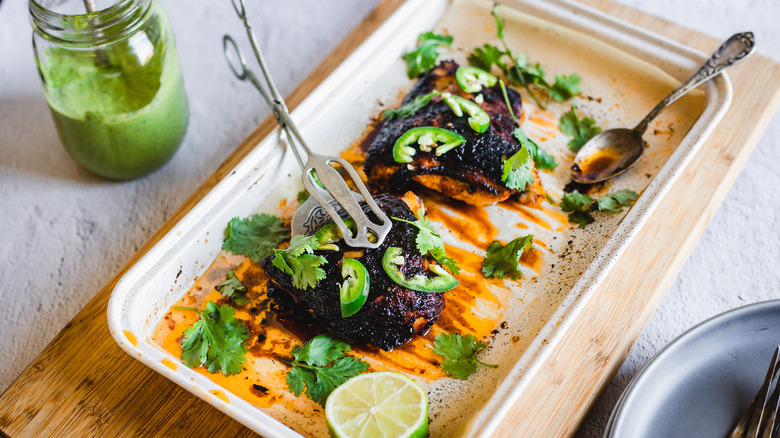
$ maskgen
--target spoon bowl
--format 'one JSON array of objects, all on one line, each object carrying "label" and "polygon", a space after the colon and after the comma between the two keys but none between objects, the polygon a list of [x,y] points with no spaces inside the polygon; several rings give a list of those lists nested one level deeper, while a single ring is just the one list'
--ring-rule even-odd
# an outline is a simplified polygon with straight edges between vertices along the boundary
[{"label": "spoon bowl", "polygon": [[577,182],[597,183],[621,174],[628,170],[640,157],[644,149],[644,143],[642,139],[642,133],[634,129],[617,128],[605,131],[597,135],[587,142],[578,153],[572,168],[572,179]]},{"label": "spoon bowl", "polygon": [[755,49],[754,35],[750,32],[737,33],[725,41],[693,75],[666,97],[633,129],[620,128],[607,130],[593,137],[577,152],[572,167],[572,178],[576,183],[591,184],[607,180],[623,173],[635,163],[643,153],[645,146],[642,136],[653,119],[672,103],[701,84],[716,76],[723,70],[735,64],[751,54]]}]

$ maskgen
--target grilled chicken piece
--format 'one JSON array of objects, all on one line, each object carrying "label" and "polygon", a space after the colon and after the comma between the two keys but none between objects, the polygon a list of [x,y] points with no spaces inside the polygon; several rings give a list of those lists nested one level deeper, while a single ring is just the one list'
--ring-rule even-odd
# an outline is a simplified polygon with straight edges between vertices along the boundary
[{"label": "grilled chicken piece", "polygon": [[[500,85],[482,89],[483,102],[479,106],[490,115],[490,127],[486,132],[478,134],[469,126],[466,115],[457,118],[440,96],[433,97],[430,104],[408,117],[385,121],[378,126],[379,132],[369,148],[365,164],[369,184],[375,192],[402,192],[412,188],[413,182],[440,192],[446,196],[479,206],[503,201],[519,191],[507,188],[501,180],[503,169],[503,160],[520,150],[520,143],[513,135],[515,123],[507,108]],[[438,157],[432,152],[417,151],[409,165],[395,162],[392,150],[397,139],[408,130],[420,126],[431,126],[444,128],[465,136],[466,142]],[[435,91],[446,92],[474,101],[475,95],[461,90],[455,78],[458,65],[453,61],[443,61],[430,72],[422,76],[417,84],[401,103],[410,103],[417,97]],[[534,167],[535,183],[521,193],[521,202],[536,203],[544,196],[537,171]],[[522,112],[520,95],[512,89],[506,89],[515,115],[519,118]]]},{"label": "grilled chicken piece", "polygon": [[[324,256],[328,262],[322,266],[327,276],[313,288],[299,289],[293,286],[289,275],[272,265],[273,255],[261,261],[261,265],[268,275],[268,295],[284,308],[309,315],[330,331],[350,340],[373,345],[388,351],[408,341],[414,336],[426,333],[438,318],[444,307],[444,299],[442,293],[429,293],[413,291],[400,286],[388,277],[382,266],[382,257],[389,246],[400,247],[405,260],[402,270],[408,278],[418,274],[427,274],[426,260],[417,250],[415,242],[417,230],[413,225],[394,220],[392,229],[381,246],[376,249],[353,248],[346,245],[343,240],[338,241],[339,250],[318,250],[315,254]],[[359,311],[350,317],[342,318],[341,313],[339,287],[342,281],[340,261],[346,256],[359,260],[368,270],[370,277],[370,291],[367,301]],[[411,221],[417,220],[405,201],[390,195],[378,195],[373,198],[388,216]],[[373,221],[377,220],[366,205],[362,208]]]}]

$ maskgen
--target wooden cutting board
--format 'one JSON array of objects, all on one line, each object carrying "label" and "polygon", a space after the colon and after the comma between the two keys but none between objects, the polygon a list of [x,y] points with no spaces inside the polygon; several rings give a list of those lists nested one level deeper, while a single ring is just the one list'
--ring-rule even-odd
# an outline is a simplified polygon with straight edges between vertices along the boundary
[{"label": "wooden cutting board", "polygon": [[[754,56],[729,71],[735,96],[727,114],[670,190],[565,338],[556,348],[495,435],[560,436],[572,434],[599,393],[609,383],[676,276],[753,150],[780,102],[780,66],[763,56]],[[201,186],[133,258],[95,296],[0,397],[0,432],[13,436],[189,436],[254,436],[254,433],[126,354],[114,342],[107,327],[106,305],[117,280],[176,223],[262,139],[275,127],[275,121],[269,116]],[[292,108],[306,96],[401,4],[402,0],[384,0],[288,98]],[[718,45],[718,40],[614,3],[608,0],[583,0],[588,5],[707,53]]]}]

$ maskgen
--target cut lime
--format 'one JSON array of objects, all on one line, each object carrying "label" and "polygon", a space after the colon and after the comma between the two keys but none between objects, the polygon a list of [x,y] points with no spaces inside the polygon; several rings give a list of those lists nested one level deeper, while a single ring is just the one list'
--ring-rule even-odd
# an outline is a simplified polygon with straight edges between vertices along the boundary
[{"label": "cut lime", "polygon": [[386,437],[425,437],[428,426],[428,410],[426,394],[420,386],[404,375],[392,372],[373,372],[359,375],[350,379],[335,389],[328,397],[325,407],[327,423],[332,436],[339,438]]}]

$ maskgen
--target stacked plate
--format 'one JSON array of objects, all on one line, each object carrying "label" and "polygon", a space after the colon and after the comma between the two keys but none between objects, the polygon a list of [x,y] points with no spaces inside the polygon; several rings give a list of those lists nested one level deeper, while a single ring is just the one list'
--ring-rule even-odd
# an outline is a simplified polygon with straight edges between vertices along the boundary
[{"label": "stacked plate", "polygon": [[611,416],[604,437],[616,438],[665,437],[724,437],[728,435],[762,385],[768,367],[775,349],[780,343],[780,300],[772,300],[740,307],[710,318],[684,333],[657,354],[637,375],[628,386],[619,400]]}]

